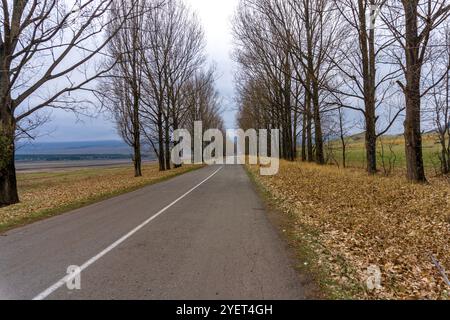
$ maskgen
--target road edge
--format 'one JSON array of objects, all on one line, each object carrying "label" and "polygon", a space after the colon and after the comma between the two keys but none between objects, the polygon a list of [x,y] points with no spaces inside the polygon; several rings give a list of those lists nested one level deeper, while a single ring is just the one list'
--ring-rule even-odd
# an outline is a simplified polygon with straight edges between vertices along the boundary
[{"label": "road edge", "polygon": [[304,250],[301,250],[299,243],[291,236],[292,232],[292,228],[290,226],[292,221],[287,215],[283,214],[272,195],[268,192],[249,169],[247,165],[244,165],[244,169],[251,182],[253,188],[262,201],[262,202],[265,207],[266,216],[271,225],[273,226],[279,237],[285,246],[288,258],[291,262],[291,266],[297,273],[303,287],[305,287],[305,291],[307,299],[312,300],[323,300],[330,299],[330,296],[322,285],[318,277],[318,273],[310,267],[311,263],[310,262],[313,258],[304,254]]}]

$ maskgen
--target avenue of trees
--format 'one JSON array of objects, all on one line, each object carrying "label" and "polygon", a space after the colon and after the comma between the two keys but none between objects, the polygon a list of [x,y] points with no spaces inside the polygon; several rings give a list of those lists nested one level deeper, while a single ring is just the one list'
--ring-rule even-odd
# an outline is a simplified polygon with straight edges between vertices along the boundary
[{"label": "avenue of trees", "polygon": [[438,133],[442,149],[441,160],[443,173],[449,173],[449,30],[450,2],[443,0],[241,0],[232,26],[236,45],[234,57],[241,69],[236,76],[239,107],[238,122],[244,128],[282,128],[280,141],[283,159],[293,160],[299,155],[303,161],[314,161],[322,165],[328,162],[325,145],[329,139],[343,140],[343,159],[345,164],[345,151],[346,115],[361,115],[362,122],[361,127],[365,132],[367,173],[373,174],[377,172],[377,140],[404,119],[405,148],[408,180],[419,182],[426,182],[422,149],[423,124],[428,121]]},{"label": "avenue of trees", "polygon": [[[141,156],[143,145],[148,145],[157,156],[161,171],[172,169],[171,150],[175,141],[172,141],[173,131],[178,129],[193,128],[194,121],[202,121],[205,129],[214,128],[224,129],[220,113],[219,97],[214,86],[214,69],[206,67],[204,35],[199,22],[194,14],[180,1],[156,1],[136,0],[129,18],[125,20],[124,26],[117,32],[108,45],[108,52],[113,66],[107,76],[102,80],[101,89],[104,103],[114,116],[119,131],[124,140],[133,148],[135,173],[137,177],[142,175],[142,163]],[[117,1],[111,11],[112,21],[122,21],[128,13],[123,1]],[[113,25],[110,32],[114,32],[117,26]]]},{"label": "avenue of trees", "polygon": [[173,130],[182,127],[193,127],[192,122],[204,120],[204,129],[211,127],[223,129],[219,106],[219,98],[214,85],[214,68],[207,67],[204,50],[204,36],[197,17],[179,0],[84,0],[3,0],[0,6],[0,206],[10,205],[19,202],[14,161],[17,140],[22,137],[30,137],[31,131],[43,123],[51,116],[50,111],[56,108],[81,113],[98,102],[112,114],[122,137],[133,148],[136,177],[142,174],[142,153],[144,148],[152,148],[158,156],[161,170],[167,170],[172,167],[169,148],[176,142],[171,140]]},{"label": "avenue of trees", "polygon": [[[331,140],[342,141],[342,157],[345,163],[346,136],[359,126],[365,135],[367,173],[374,174],[378,171],[378,139],[393,129],[404,128],[407,179],[417,182],[426,182],[422,140],[425,128],[432,128],[438,137],[441,172],[450,173],[450,3],[446,0],[240,0],[233,22],[235,45],[233,56],[239,67],[236,77],[239,104],[238,125],[244,129],[281,129],[280,142],[282,158],[293,161],[300,156],[302,160],[324,164],[330,161],[329,146]],[[170,149],[179,142],[172,140],[174,130],[181,128],[193,129],[195,121],[203,121],[204,130],[211,128],[223,129],[219,96],[215,87],[215,69],[206,62],[204,33],[195,14],[180,0],[2,0],[0,8],[0,207],[19,202],[14,161],[17,139],[32,137],[32,131],[50,118],[52,108],[82,113],[99,104],[114,118],[119,134],[132,149],[136,177],[142,175],[142,152],[151,149],[158,156],[160,170],[171,170]],[[350,125],[348,119],[360,118],[362,123]]]}]

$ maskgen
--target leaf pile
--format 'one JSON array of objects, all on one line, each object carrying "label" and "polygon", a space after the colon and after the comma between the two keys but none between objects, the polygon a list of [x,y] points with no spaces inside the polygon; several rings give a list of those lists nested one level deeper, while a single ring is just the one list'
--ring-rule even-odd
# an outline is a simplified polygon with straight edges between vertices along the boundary
[{"label": "leaf pile", "polygon": [[157,165],[152,164],[143,166],[143,177],[135,178],[133,169],[128,167],[112,168],[90,169],[52,173],[30,173],[18,175],[18,184],[21,203],[11,206],[0,208],[0,230],[5,229],[41,218],[62,212],[112,196],[137,189],[161,180],[181,174],[193,169],[193,166],[186,166],[166,172],[160,172]]},{"label": "leaf pile", "polygon": [[[435,257],[446,271],[450,271],[450,186],[447,180],[437,179],[433,180],[427,185],[411,184],[401,177],[368,176],[364,171],[355,169],[342,170],[331,166],[322,167],[312,164],[282,162],[279,174],[273,177],[259,177],[256,165],[249,168],[259,184],[274,198],[284,214],[294,214],[295,232],[304,237],[314,235],[316,246],[311,240],[311,248],[315,251],[317,259],[315,263],[324,267],[329,272],[328,276],[340,287],[344,287],[353,281],[360,288],[353,297],[363,299],[448,299],[450,290],[432,260],[431,256]],[[368,290],[366,284],[370,274],[367,269],[374,265],[381,270],[382,276],[381,280],[382,288],[374,291]]]}]

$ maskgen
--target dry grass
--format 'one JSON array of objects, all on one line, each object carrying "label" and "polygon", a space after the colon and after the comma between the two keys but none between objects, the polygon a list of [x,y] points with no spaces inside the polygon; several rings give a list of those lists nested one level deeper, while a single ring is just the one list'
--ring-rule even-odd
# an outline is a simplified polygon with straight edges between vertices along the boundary
[{"label": "dry grass", "polygon": [[162,181],[198,168],[198,166],[187,166],[167,172],[159,172],[157,165],[152,164],[143,166],[143,178],[134,178],[133,169],[128,167],[112,168],[89,169],[54,173],[40,173],[18,174],[18,181],[21,203],[8,207],[0,208],[0,232],[11,228],[61,213],[121,194],[135,190],[148,185]]},{"label": "dry grass", "polygon": [[[450,186],[448,181],[440,179],[432,180],[429,185],[420,185],[408,183],[403,177],[370,177],[361,170],[354,169],[342,170],[335,167],[321,167],[311,164],[282,162],[279,175],[272,177],[259,177],[256,166],[249,167],[250,171],[260,185],[269,193],[283,213],[292,216],[290,228],[303,240],[299,243],[315,253],[312,263],[325,272],[328,281],[323,281],[331,292],[342,291],[334,297],[350,297],[364,299],[448,299],[450,290],[432,262],[431,255],[434,255],[444,268],[450,271],[450,223],[449,219],[450,207]],[[378,266],[382,272],[382,281],[383,289],[371,292],[366,289],[367,269],[373,265]]]}]

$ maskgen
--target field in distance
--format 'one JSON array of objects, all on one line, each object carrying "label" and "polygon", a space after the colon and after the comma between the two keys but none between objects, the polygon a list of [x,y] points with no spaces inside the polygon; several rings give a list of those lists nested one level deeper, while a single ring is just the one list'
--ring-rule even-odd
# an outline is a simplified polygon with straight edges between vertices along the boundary
[{"label": "field in distance", "polygon": [[[377,148],[378,167],[383,168],[383,158],[387,167],[390,161],[394,164],[394,169],[403,169],[406,167],[405,154],[405,141],[403,135],[392,135],[379,138]],[[364,133],[347,137],[347,148],[346,157],[348,166],[362,168],[366,167],[366,154]],[[434,173],[434,169],[438,170],[440,165],[439,159],[440,145],[437,135],[433,134],[425,134],[423,137],[423,145],[424,163],[427,170]],[[329,162],[337,162],[342,165],[342,149],[340,141],[335,140],[328,145],[328,153],[333,155]]]}]

